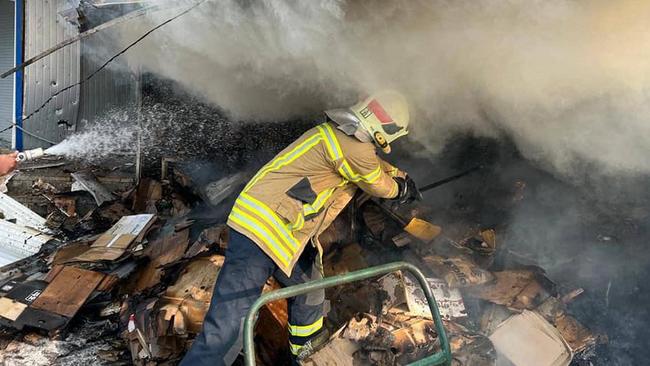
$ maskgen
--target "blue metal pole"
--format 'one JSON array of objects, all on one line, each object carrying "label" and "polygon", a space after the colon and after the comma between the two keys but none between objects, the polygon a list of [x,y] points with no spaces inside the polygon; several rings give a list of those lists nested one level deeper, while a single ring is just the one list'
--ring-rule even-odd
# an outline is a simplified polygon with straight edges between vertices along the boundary
[{"label": "blue metal pole", "polygon": [[[23,114],[24,74],[24,70],[19,70],[15,75],[15,123],[18,128],[14,128],[15,132],[15,144],[14,148],[17,150],[23,150],[23,133],[21,129],[23,126],[22,120]],[[24,0],[15,0],[15,65],[22,64],[24,56]]]}]

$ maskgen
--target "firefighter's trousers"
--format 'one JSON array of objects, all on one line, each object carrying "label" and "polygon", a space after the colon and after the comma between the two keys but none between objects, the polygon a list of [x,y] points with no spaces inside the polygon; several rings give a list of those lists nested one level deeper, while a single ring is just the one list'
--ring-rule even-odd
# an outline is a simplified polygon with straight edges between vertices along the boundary
[{"label": "firefighter's trousers", "polygon": [[[218,276],[209,309],[204,320],[202,332],[198,335],[191,348],[182,361],[180,366],[195,366],[202,365],[219,366],[232,364],[242,348],[243,320],[251,306],[259,297],[268,278],[273,275],[284,287],[322,278],[322,274],[316,265],[317,251],[313,246],[308,245],[289,278],[281,272],[275,264],[254,242],[231,228],[229,244],[226,253],[224,264]],[[322,331],[323,319],[324,289],[289,299],[289,347],[294,355],[298,354],[302,345]]]}]

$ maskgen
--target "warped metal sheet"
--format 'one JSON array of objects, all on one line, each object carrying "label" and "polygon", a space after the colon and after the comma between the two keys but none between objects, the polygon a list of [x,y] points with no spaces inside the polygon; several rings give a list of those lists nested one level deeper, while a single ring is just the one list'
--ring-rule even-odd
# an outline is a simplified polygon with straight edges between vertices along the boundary
[{"label": "warped metal sheet", "polygon": [[75,181],[72,186],[71,191],[79,191],[81,190],[89,192],[95,200],[98,206],[100,206],[105,202],[113,201],[117,198],[109,191],[97,180],[95,176],[89,173],[85,172],[79,172],[75,173],[71,173],[71,175]]},{"label": "warped metal sheet", "polygon": [[46,220],[28,208],[4,193],[0,193],[0,211],[4,216],[4,220],[14,220],[17,225],[28,227],[50,234],[51,230],[45,226]]},{"label": "warped metal sheet", "polygon": [[39,252],[42,245],[53,238],[48,235],[44,234],[36,230],[18,225],[4,220],[0,220],[0,267],[27,257]]}]

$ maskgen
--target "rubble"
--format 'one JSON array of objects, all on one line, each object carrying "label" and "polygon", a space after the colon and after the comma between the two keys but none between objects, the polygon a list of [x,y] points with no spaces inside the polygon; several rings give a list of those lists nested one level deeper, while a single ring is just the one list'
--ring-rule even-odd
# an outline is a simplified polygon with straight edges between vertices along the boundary
[{"label": "rubble", "polygon": [[[44,176],[31,188],[36,198],[48,197],[35,206],[32,198],[17,201],[27,193],[16,190],[16,199],[0,193],[0,207],[5,219],[0,221],[0,235],[8,238],[1,243],[7,265],[0,270],[0,323],[7,334],[0,335],[3,362],[31,364],[109,364],[164,365],[178,362],[200,329],[227,249],[229,230],[225,224],[228,205],[247,175],[241,172],[196,183],[179,160],[165,159],[163,179],[143,178],[137,186],[130,180],[80,172],[50,179]],[[574,355],[589,359],[595,346],[607,338],[590,330],[568,311],[568,304],[580,291],[562,291],[537,267],[495,265],[497,256],[509,256],[509,251],[499,251],[496,228],[457,230],[429,232],[418,238],[406,232],[407,225],[382,211],[373,200],[356,199],[319,238],[325,249],[323,268],[326,277],[346,273],[393,260],[406,260],[419,266],[426,274],[444,322],[455,366],[489,366],[504,358],[514,365],[568,365]],[[304,365],[397,365],[415,361],[440,349],[440,341],[422,290],[407,274],[396,273],[358,283],[327,289],[328,308],[325,325],[332,335],[325,345],[300,363]],[[256,328],[257,362],[263,365],[288,364],[287,302],[281,299],[262,308]],[[430,209],[420,204],[398,213],[407,222],[425,222]],[[270,291],[281,287],[271,278],[263,291]],[[103,338],[83,333],[96,326]],[[110,181],[120,181],[120,188],[107,188]],[[20,181],[20,173],[9,182]]]}]

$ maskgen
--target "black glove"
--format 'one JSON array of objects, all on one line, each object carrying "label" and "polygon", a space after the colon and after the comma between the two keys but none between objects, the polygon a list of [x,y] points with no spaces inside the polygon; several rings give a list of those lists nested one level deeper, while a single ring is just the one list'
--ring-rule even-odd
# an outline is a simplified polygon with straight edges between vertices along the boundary
[{"label": "black glove", "polygon": [[398,195],[393,199],[400,204],[409,204],[416,200],[421,200],[422,196],[417,187],[415,182],[407,175],[405,179],[400,177],[395,177],[394,179],[397,183],[399,188],[398,191]]}]

